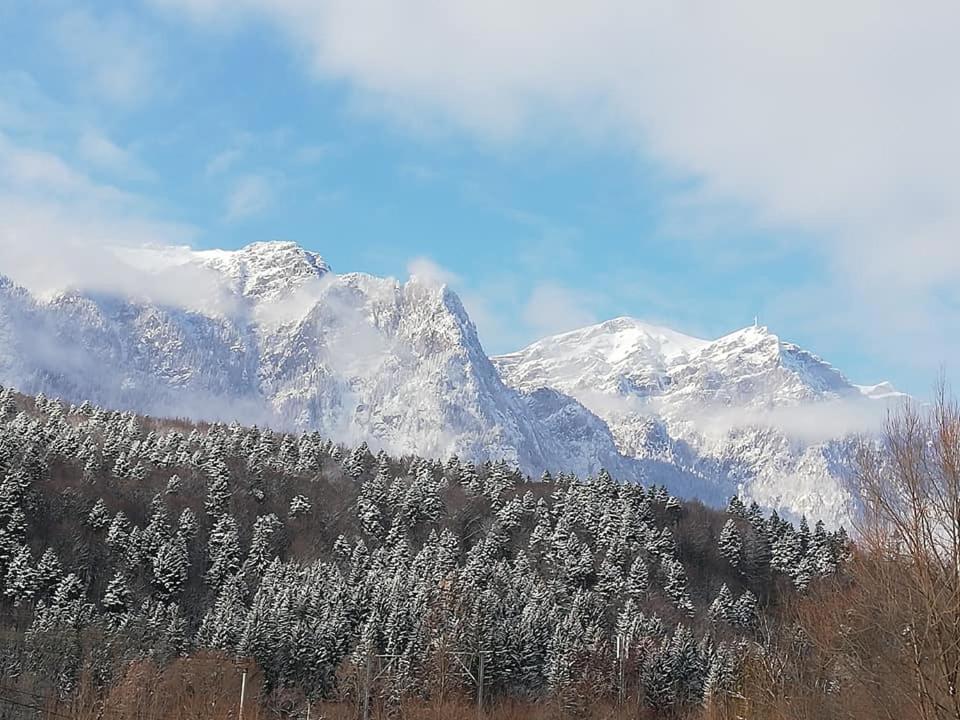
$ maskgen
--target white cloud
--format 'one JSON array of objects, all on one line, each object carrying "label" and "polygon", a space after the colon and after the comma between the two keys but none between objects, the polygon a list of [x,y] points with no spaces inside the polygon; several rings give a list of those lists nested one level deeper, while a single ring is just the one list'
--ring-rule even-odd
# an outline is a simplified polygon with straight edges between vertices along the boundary
[{"label": "white cloud", "polygon": [[[821,254],[838,302],[856,303],[866,314],[877,300],[895,297],[903,309],[905,327],[932,311],[946,323],[960,300],[955,279],[960,273],[960,133],[960,94],[954,91],[960,51],[955,35],[960,9],[952,0],[927,0],[915,5],[893,0],[780,4],[749,0],[722,3],[601,0],[593,2],[438,1],[347,0],[243,0],[247,18],[267,19],[286,33],[319,77],[347,80],[364,104],[418,124],[443,120],[495,141],[574,130],[591,141],[611,137],[657,162],[695,189],[685,206],[696,214],[704,207],[740,206],[748,223],[792,230],[790,237]],[[220,26],[236,5],[222,0],[156,0],[210,26]],[[876,337],[888,331],[879,312],[853,330]]]},{"label": "white cloud", "polygon": [[217,154],[209,160],[205,168],[205,172],[208,177],[220,175],[230,170],[243,153],[239,148],[230,148]]},{"label": "white cloud", "polygon": [[79,156],[96,167],[106,171],[116,176],[129,180],[148,180],[152,178],[153,174],[134,153],[129,150],[119,146],[101,132],[94,130],[87,130],[80,134],[77,148]]},{"label": "white cloud", "polygon": [[148,201],[112,186],[97,182],[55,154],[19,144],[0,133],[0,262],[0,272],[40,296],[69,288],[115,293],[188,307],[212,307],[218,292],[208,280],[160,266],[149,272],[129,262],[125,251],[151,247],[165,250],[190,242],[196,233],[188,226],[153,218]]},{"label": "white cloud", "polygon": [[437,263],[429,258],[423,257],[418,257],[409,261],[407,265],[407,271],[409,276],[427,284],[436,285],[457,285],[460,281],[459,277],[451,271],[441,266]]},{"label": "white cloud", "polygon": [[254,174],[249,174],[241,177],[235,182],[227,198],[226,205],[226,218],[231,221],[241,220],[261,213],[268,209],[273,201],[273,193],[270,182],[265,176]]},{"label": "white cloud", "polygon": [[83,94],[92,93],[104,100],[120,106],[134,106],[153,94],[158,83],[158,69],[153,40],[128,16],[120,13],[97,15],[81,9],[71,9],[60,16],[54,25],[52,33],[56,48],[60,51],[70,70],[78,77]]},{"label": "white cloud", "polygon": [[86,202],[117,205],[129,202],[132,196],[117,187],[97,183],[81,172],[72,167],[56,154],[18,144],[0,132],[0,189],[51,198],[82,198]]},{"label": "white cloud", "polygon": [[590,308],[592,300],[584,293],[551,283],[544,283],[534,288],[523,309],[523,320],[540,336],[553,334],[597,323],[597,316]]}]

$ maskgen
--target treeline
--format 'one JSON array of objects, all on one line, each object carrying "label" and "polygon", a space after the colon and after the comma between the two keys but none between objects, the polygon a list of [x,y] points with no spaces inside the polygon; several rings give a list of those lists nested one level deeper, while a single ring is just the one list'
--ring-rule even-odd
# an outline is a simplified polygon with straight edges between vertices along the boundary
[{"label": "treeline", "polygon": [[18,395],[8,388],[0,394],[0,718],[35,717],[36,708],[68,717],[112,718],[237,717],[242,683],[248,717],[474,717],[477,702],[490,717],[837,717],[857,686],[855,655],[838,644],[855,622],[839,610],[852,598],[864,603],[863,569],[878,559],[855,552],[843,531],[792,523],[733,498],[725,513],[676,499],[664,487],[617,483],[606,472],[585,480],[563,475],[531,481],[507,466],[372,454],[366,446],[343,448],[315,434],[296,436],[237,426],[185,424]]}]

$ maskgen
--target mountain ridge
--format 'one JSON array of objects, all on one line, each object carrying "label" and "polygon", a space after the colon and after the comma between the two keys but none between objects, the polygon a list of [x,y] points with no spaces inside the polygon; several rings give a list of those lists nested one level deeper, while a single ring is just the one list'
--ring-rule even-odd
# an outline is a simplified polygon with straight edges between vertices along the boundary
[{"label": "mountain ridge", "polygon": [[796,421],[762,413],[817,408],[824,402],[845,402],[896,393],[889,385],[856,387],[827,362],[759,327],[747,327],[710,341],[625,317],[540,340],[513,354],[490,358],[484,350],[475,325],[454,290],[420,277],[403,282],[361,273],[336,274],[322,256],[289,242],[270,242],[232,250],[151,249],[139,252],[137,265],[156,276],[185,279],[183,305],[142,296],[71,289],[46,299],[35,296],[8,280],[0,280],[0,382],[29,392],[98,402],[109,407],[202,420],[236,420],[298,431],[320,429],[334,440],[435,457],[457,455],[476,460],[507,460],[532,475],[545,470],[593,474],[603,467],[625,480],[669,483],[675,491],[716,503],[738,492],[784,512],[820,512],[830,520],[848,513],[829,442],[799,442],[789,433],[770,430]]}]

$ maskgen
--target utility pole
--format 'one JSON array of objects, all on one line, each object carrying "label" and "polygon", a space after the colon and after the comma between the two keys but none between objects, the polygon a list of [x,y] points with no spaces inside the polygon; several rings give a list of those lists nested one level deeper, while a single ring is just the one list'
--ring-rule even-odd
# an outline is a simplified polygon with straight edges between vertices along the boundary
[{"label": "utility pole", "polygon": [[485,652],[481,650],[479,653],[478,684],[477,716],[478,720],[482,720],[484,700],[483,694],[484,684],[484,664]]},{"label": "utility pole", "polygon": [[616,637],[616,656],[618,663],[618,704],[621,705],[625,702],[625,664],[629,651],[629,638],[619,634]]},{"label": "utility pole", "polygon": [[239,707],[238,720],[243,720],[243,713],[245,694],[245,690],[247,674],[247,670],[245,667],[242,672],[241,686]]},{"label": "utility pole", "polygon": [[370,691],[371,675],[372,653],[368,651],[366,654],[365,664],[364,683],[363,710],[362,720],[369,720],[370,716]]},{"label": "utility pole", "polygon": [[[477,716],[478,720],[482,720],[483,716],[484,698],[485,668],[485,658],[489,655],[497,654],[504,651],[498,651],[482,649],[472,652],[455,652],[451,651],[450,653],[459,663],[465,672],[477,688]],[[461,655],[470,658],[477,658],[478,664],[478,668],[475,676],[470,667],[461,659]]]},{"label": "utility pole", "polygon": [[398,654],[387,654],[375,655],[379,659],[388,659],[389,661],[386,667],[382,668],[376,675],[372,675],[372,661],[374,656],[372,652],[368,652],[366,656],[364,678],[363,705],[363,720],[370,720],[370,701],[371,687],[372,683],[389,671],[394,661],[402,656]]}]

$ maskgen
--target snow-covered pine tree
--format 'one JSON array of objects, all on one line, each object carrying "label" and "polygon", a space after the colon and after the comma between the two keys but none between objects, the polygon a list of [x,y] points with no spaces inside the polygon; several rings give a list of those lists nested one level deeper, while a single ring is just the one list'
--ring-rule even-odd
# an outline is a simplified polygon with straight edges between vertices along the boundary
[{"label": "snow-covered pine tree", "polygon": [[127,581],[122,572],[117,572],[110,581],[107,587],[102,600],[102,606],[108,612],[114,614],[121,614],[125,612],[130,608],[131,594]]},{"label": "snow-covered pine tree", "polygon": [[649,588],[649,573],[645,559],[641,556],[637,556],[631,565],[626,580],[626,590],[629,595],[635,602],[640,603],[645,599]]},{"label": "snow-covered pine tree", "polygon": [[741,499],[737,496],[732,496],[729,501],[727,508],[727,513],[733,517],[742,519],[746,517],[746,509]]},{"label": "snow-covered pine tree", "polygon": [[732,622],[735,618],[735,604],[733,596],[726,583],[723,583],[716,598],[709,607],[708,614],[711,620],[715,622]]},{"label": "snow-covered pine tree", "polygon": [[758,602],[756,596],[746,589],[734,605],[731,617],[735,623],[741,627],[748,628],[755,626],[758,616]]},{"label": "snow-covered pine tree", "polygon": [[687,576],[684,567],[677,559],[670,555],[664,555],[661,560],[661,569],[663,576],[663,588],[665,593],[673,602],[677,608],[691,614],[695,611],[687,587]]},{"label": "snow-covered pine tree", "polygon": [[108,526],[111,520],[109,511],[106,504],[101,497],[93,506],[86,518],[86,523],[95,530],[100,530]]},{"label": "snow-covered pine tree", "polygon": [[208,543],[208,553],[209,565],[205,577],[207,584],[214,589],[219,589],[227,578],[238,574],[241,568],[241,552],[238,526],[236,520],[231,516],[226,514],[219,517],[210,533]]},{"label": "snow-covered pine tree", "polygon": [[3,595],[13,601],[15,606],[32,602],[38,590],[38,580],[29,547],[22,545],[7,567],[3,588]]},{"label": "snow-covered pine tree", "polygon": [[183,589],[187,579],[189,570],[189,558],[184,540],[178,534],[161,543],[153,559],[152,566],[153,571],[154,585],[161,600],[168,601],[179,595]]},{"label": "snow-covered pine tree", "polygon": [[293,497],[290,503],[289,510],[289,518],[299,518],[311,512],[312,505],[307,497],[301,494]]},{"label": "snow-covered pine tree", "polygon": [[734,519],[731,518],[726,521],[721,531],[718,544],[720,553],[723,557],[735,567],[740,566],[740,559],[742,548],[742,541],[739,530]]}]

